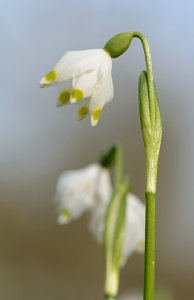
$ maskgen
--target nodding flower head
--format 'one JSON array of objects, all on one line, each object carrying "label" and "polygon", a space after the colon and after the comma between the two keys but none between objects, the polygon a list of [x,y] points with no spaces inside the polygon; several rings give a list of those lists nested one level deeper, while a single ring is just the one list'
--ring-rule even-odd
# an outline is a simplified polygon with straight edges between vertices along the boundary
[{"label": "nodding flower head", "polygon": [[89,112],[91,116],[91,125],[95,126],[99,120],[102,109],[106,103],[113,99],[113,86],[111,70],[112,72],[112,60],[109,54],[103,49],[91,49],[93,50],[73,51],[67,52],[59,61],[50,73],[49,73],[42,78],[40,82],[40,87],[50,86],[59,84],[61,88],[57,104],[58,107],[68,103],[78,103],[78,119],[84,119]]}]

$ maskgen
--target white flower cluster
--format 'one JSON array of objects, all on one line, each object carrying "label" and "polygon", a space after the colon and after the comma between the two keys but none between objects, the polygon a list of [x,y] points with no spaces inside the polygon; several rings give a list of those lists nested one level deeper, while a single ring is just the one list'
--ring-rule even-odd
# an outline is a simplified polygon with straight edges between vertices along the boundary
[{"label": "white flower cluster", "polygon": [[[58,220],[59,224],[66,224],[75,219],[79,218],[84,212],[88,211],[90,216],[89,219],[89,229],[96,241],[102,244],[103,242],[103,237],[105,217],[108,204],[111,198],[112,192],[112,186],[110,176],[108,170],[102,167],[98,164],[93,164],[79,170],[63,172],[59,178],[56,191],[55,200],[57,206]],[[134,195],[130,193],[127,197],[126,224],[122,255],[123,253],[123,259],[122,264],[124,264],[130,255],[135,252],[142,253],[144,252],[145,231],[145,205]]]}]

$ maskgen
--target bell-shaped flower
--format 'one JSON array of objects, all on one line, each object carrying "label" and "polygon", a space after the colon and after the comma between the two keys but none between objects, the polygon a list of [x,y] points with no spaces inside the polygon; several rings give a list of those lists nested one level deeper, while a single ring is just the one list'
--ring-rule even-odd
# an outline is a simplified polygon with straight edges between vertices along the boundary
[{"label": "bell-shaped flower", "polygon": [[57,102],[57,107],[69,103],[78,103],[78,118],[83,119],[89,112],[91,115],[91,122],[92,126],[96,125],[100,117],[101,111],[105,104],[113,99],[113,85],[111,72],[112,70],[112,60],[110,55],[103,49],[91,49],[93,50],[73,51],[67,52],[59,61],[51,72],[43,77],[40,82],[40,86],[44,87],[53,85],[62,84],[63,86]]},{"label": "bell-shaped flower", "polygon": [[111,196],[112,192],[112,187],[109,173],[107,169],[103,168],[97,163],[88,166],[82,169],[70,171],[65,172],[60,175],[57,185],[55,199],[56,204],[57,208],[58,218],[58,222],[61,224],[66,224],[73,220],[78,218],[85,212],[91,209],[95,204],[97,202],[101,203],[108,202]]},{"label": "bell-shaped flower", "polygon": [[[124,265],[129,256],[135,252],[142,253],[144,252],[145,234],[145,206],[135,195],[130,193],[127,197],[126,214],[126,219],[125,232],[122,253],[122,260],[121,265]],[[103,244],[103,238],[105,219],[107,207],[109,201],[101,203],[98,203],[93,207],[91,211],[89,225],[89,229],[95,239],[98,243]]]}]

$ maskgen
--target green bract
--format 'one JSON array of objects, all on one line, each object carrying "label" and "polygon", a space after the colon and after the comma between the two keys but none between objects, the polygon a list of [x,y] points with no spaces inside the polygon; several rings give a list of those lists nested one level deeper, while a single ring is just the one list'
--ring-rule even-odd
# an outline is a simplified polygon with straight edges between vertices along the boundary
[{"label": "green bract", "polygon": [[162,124],[160,110],[157,93],[155,85],[154,86],[154,102],[155,122],[155,126],[152,126],[151,121],[150,99],[148,90],[147,73],[148,72],[144,71],[140,74],[139,81],[139,108],[143,138],[146,151],[150,152],[154,152],[154,154],[158,156],[160,148],[162,132]]},{"label": "green bract", "polygon": [[129,182],[128,178],[124,178],[116,187],[108,207],[106,217],[105,223],[104,240],[104,247],[106,264],[105,285],[105,297],[108,299],[112,298],[116,298],[118,292],[119,278],[120,265],[122,258],[122,251],[124,235],[125,231],[126,211],[126,200],[127,194],[129,190]]},{"label": "green bract", "polygon": [[129,47],[132,40],[133,36],[132,32],[127,32],[123,33],[120,33],[116,35],[108,41],[104,47],[104,50],[109,53],[109,55],[113,58],[115,58],[123,54],[128,48]]},{"label": "green bract", "polygon": [[[147,72],[143,70],[139,78],[139,86],[138,90],[139,96],[139,112],[140,116],[143,139],[145,148],[146,162],[147,184],[147,192],[156,193],[157,166],[158,162],[158,158],[160,149],[162,133],[162,123],[159,103],[155,85],[153,83],[153,103],[150,98],[151,98],[149,94]],[[151,124],[154,117],[154,125]]]}]

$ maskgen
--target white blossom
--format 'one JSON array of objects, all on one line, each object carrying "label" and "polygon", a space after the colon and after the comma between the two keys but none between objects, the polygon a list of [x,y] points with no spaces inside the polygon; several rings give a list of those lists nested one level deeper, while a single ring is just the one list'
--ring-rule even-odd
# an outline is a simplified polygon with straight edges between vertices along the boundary
[{"label": "white blossom", "polygon": [[[112,195],[112,187],[110,175],[107,169],[103,168],[97,163],[88,166],[82,169],[64,172],[59,178],[57,185],[55,199],[58,216],[58,222],[61,224],[66,224],[75,219],[79,218],[84,212],[89,211],[89,222],[88,227],[93,236],[98,243],[103,244],[103,239],[106,211]],[[121,265],[124,265],[129,256],[135,252],[142,253],[144,252],[145,233],[145,206],[135,195],[131,193],[127,195],[126,212],[126,222],[124,240],[123,244]]]},{"label": "white blossom", "polygon": [[[135,252],[142,253],[144,252],[145,234],[145,206],[135,195],[131,193],[127,195],[126,216],[126,223],[124,239],[122,253],[122,258],[121,265],[124,265],[129,256]],[[102,203],[98,203],[93,207],[91,211],[89,225],[89,229],[95,239],[98,243],[103,244],[103,237],[105,218],[108,202],[104,202]]]},{"label": "white blossom", "polygon": [[[69,51],[61,58],[52,71],[42,78],[40,82],[40,87],[44,87],[59,84],[63,84],[63,88],[58,98],[57,105],[60,106],[70,102],[70,103],[74,103],[78,102],[78,115],[79,119],[83,119],[90,111],[91,117],[91,122],[92,126],[96,125],[99,119],[102,109],[106,103],[113,99],[113,87],[111,71],[112,71],[112,60],[109,54],[104,49],[91,49],[93,50],[73,51]],[[71,84],[69,85],[69,80]]]},{"label": "white blossom", "polygon": [[64,224],[68,223],[73,220],[78,218],[86,211],[90,209],[94,206],[96,202],[102,203],[107,202],[111,196],[112,189],[109,172],[96,163],[88,166],[82,169],[72,171],[68,171],[61,174],[58,181],[56,191],[55,200],[56,206],[57,204],[58,221],[60,224]]}]

